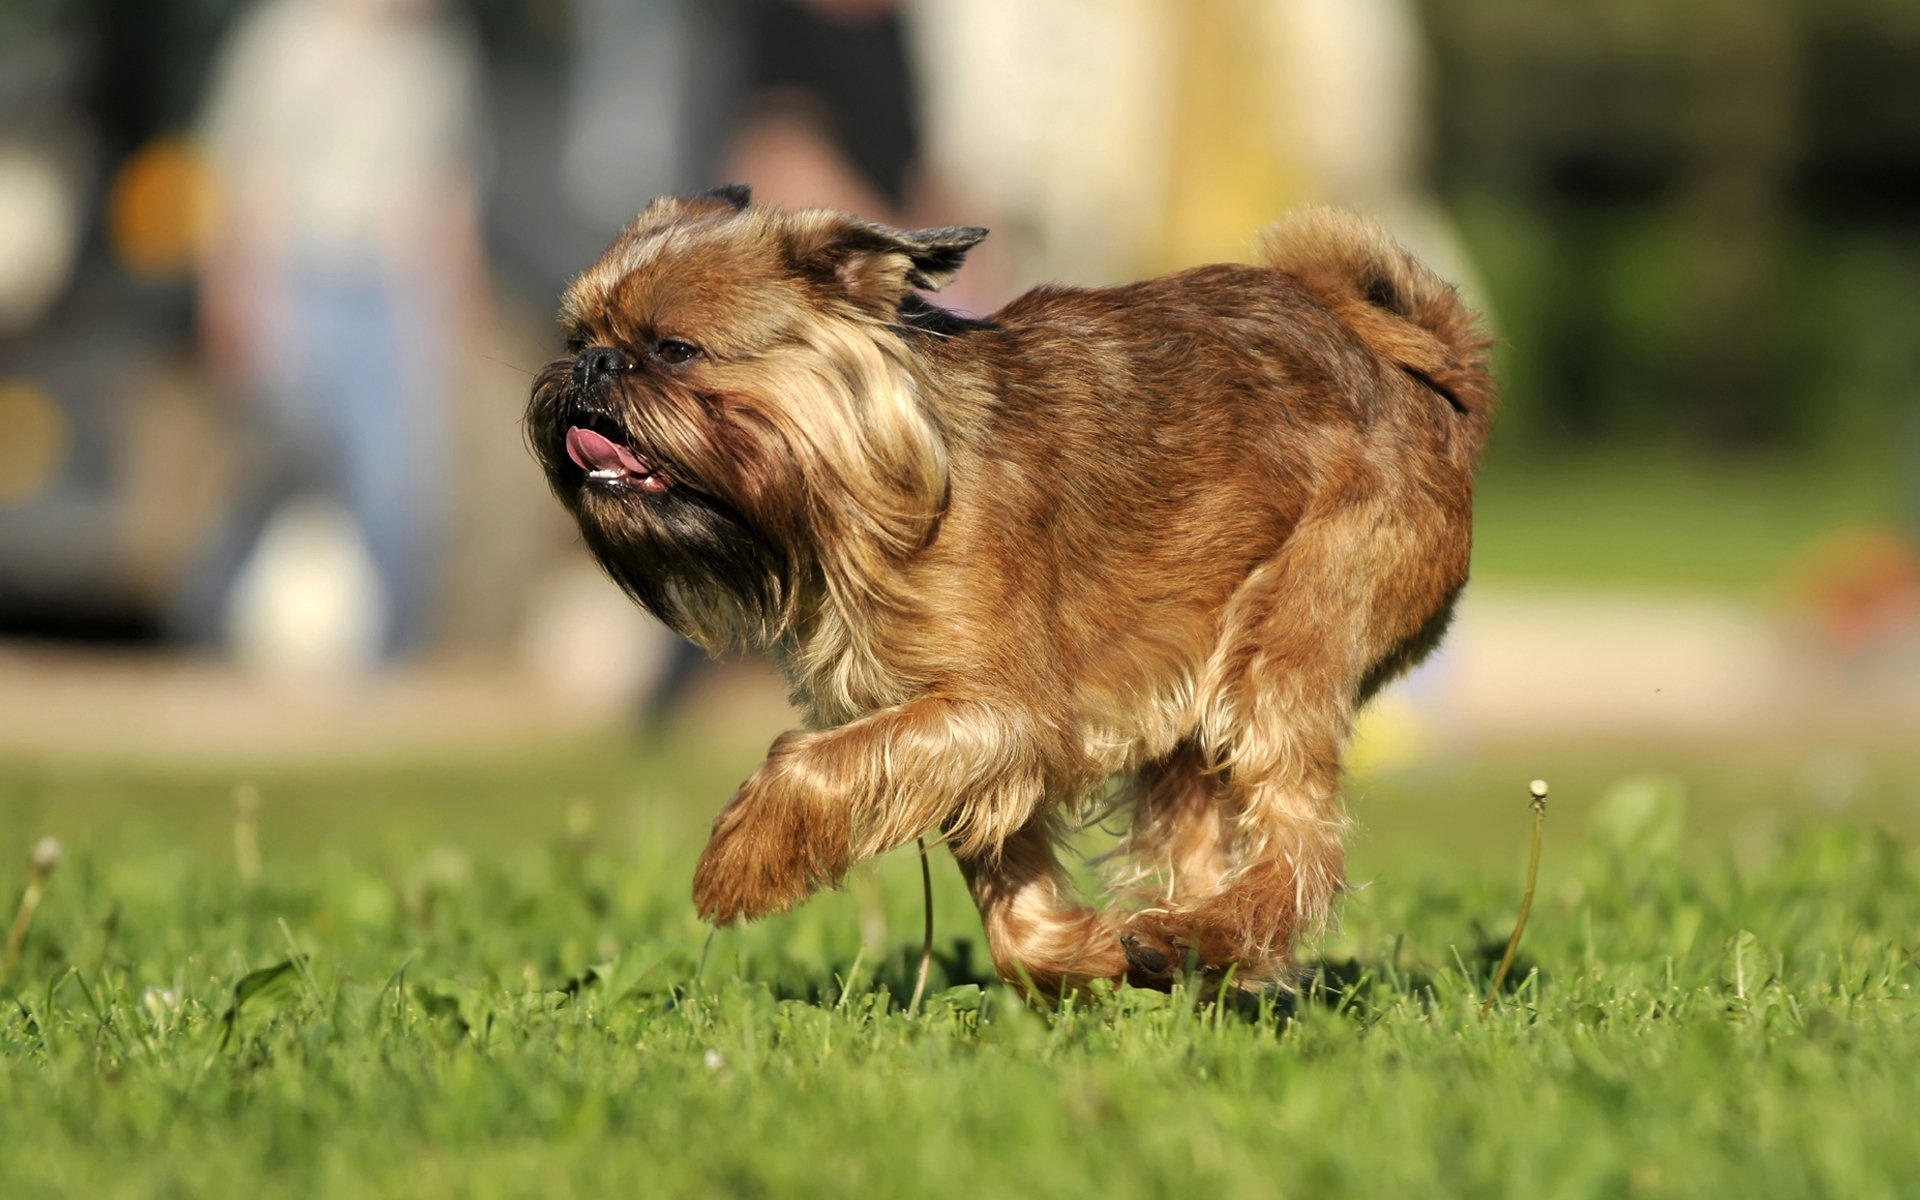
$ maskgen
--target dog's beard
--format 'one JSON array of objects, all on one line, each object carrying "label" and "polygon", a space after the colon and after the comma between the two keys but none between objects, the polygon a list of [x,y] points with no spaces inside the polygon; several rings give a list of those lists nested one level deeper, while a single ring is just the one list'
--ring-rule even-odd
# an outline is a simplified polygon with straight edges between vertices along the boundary
[{"label": "dog's beard", "polygon": [[[588,548],[626,592],[669,626],[715,653],[736,645],[771,647],[830,595],[844,608],[862,608],[878,599],[880,564],[921,546],[944,507],[947,482],[944,446],[913,390],[903,350],[855,323],[823,320],[807,330],[810,336],[733,369],[727,389],[700,393],[673,380],[625,375],[585,387],[574,382],[572,359],[555,360],[537,376],[527,420],[529,439],[555,493],[577,520]],[[610,471],[597,480],[568,452],[568,434],[576,428],[604,437],[646,473]]]},{"label": "dog's beard", "polygon": [[[736,501],[750,478],[769,473],[758,441],[715,430],[716,407],[661,387],[640,398],[637,386],[604,382],[590,389],[574,383],[570,358],[552,362],[537,378],[527,420],[528,437],[554,492],[576,520],[588,549],[626,593],[667,625],[711,651],[771,640],[790,623],[797,582],[807,570],[800,552],[806,541],[789,522],[770,523],[770,512],[744,513]],[[579,429],[600,435],[653,470],[653,478],[595,478],[568,450],[569,431]]]},{"label": "dog's beard", "polygon": [[797,565],[718,499],[680,486],[659,497],[591,496],[584,498],[583,536],[588,548],[627,593],[674,630],[716,653],[736,645],[765,644],[789,624]]}]

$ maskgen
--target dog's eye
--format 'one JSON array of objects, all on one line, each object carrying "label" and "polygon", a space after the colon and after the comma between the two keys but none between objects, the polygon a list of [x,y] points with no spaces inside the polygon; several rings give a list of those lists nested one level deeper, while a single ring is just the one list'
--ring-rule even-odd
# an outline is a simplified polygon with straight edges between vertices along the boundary
[{"label": "dog's eye", "polygon": [[656,355],[663,361],[672,365],[682,364],[702,354],[700,347],[685,341],[669,338],[660,340],[655,349]]}]

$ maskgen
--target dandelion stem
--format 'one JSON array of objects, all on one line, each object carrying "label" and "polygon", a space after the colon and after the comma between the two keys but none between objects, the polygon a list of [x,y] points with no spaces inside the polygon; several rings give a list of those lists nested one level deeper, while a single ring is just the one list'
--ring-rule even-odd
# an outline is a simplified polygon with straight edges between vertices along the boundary
[{"label": "dandelion stem", "polygon": [[1529,784],[1530,802],[1534,815],[1525,888],[1514,927],[1481,1009],[1482,1016],[1490,1012],[1504,984],[1520,944],[1529,915],[1535,891],[1540,857],[1548,786],[1546,781],[1536,779]]},{"label": "dandelion stem", "polygon": [[718,931],[717,927],[710,927],[707,932],[697,964],[693,982],[693,990],[698,993],[704,976],[704,970],[708,960],[708,956]]},{"label": "dandelion stem", "polygon": [[0,975],[10,975],[17,963],[35,914],[43,896],[47,882],[61,858],[61,848],[57,840],[51,837],[43,837],[34,847],[29,860],[28,879],[5,946],[4,960],[0,960]]},{"label": "dandelion stem", "polygon": [[916,838],[922,879],[924,923],[923,930],[923,944],[914,987],[907,1009],[909,1015],[916,1013],[923,999],[929,977],[933,951],[934,929],[934,916],[930,868],[925,838]]}]

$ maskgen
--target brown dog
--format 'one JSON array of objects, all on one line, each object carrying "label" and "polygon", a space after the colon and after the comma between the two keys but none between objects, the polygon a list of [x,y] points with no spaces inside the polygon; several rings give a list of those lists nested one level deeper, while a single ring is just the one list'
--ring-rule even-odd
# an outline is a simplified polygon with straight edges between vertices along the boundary
[{"label": "brown dog", "polygon": [[[948,280],[984,229],[896,230],[828,211],[776,212],[734,187],[653,203],[569,289],[560,312],[569,347],[536,378],[527,427],[552,486],[613,578],[665,622],[713,651],[740,643],[772,652],[810,729],[785,735],[718,818],[693,882],[699,912],[718,924],[787,910],[864,859],[940,830],[965,871],[1001,974],[1046,994],[1102,977],[1165,987],[1185,965],[1252,984],[1282,978],[1293,936],[1322,918],[1344,878],[1338,756],[1356,706],[1437,644],[1468,572],[1473,474],[1493,400],[1483,340],[1457,294],[1376,230],[1335,211],[1306,212],[1266,233],[1260,266],[1215,265],[1108,290],[1038,289],[983,322],[955,318],[915,296]],[[1133,901],[1103,910],[1077,898],[1057,855],[1067,816],[1098,800],[1113,777],[1131,777],[1132,824],[1116,883]]]}]

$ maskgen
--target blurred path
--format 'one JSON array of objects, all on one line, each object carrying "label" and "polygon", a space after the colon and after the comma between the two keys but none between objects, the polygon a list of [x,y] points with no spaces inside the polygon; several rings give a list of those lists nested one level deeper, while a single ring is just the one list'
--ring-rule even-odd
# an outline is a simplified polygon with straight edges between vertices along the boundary
[{"label": "blurred path", "polygon": [[[1711,598],[1471,591],[1444,652],[1383,698],[1381,708],[1443,735],[1502,739],[1673,736],[1735,741],[1838,733],[1894,735],[1920,729],[1920,633],[1842,660],[1797,622],[1765,609]],[[338,755],[504,753],[617,731],[632,719],[624,703],[558,691],[510,665],[422,665],[331,687],[296,687],[252,677],[218,662],[165,653],[0,643],[0,753],[180,759],[326,758]],[[748,745],[760,746],[791,722],[779,685],[765,670],[749,663],[719,672],[689,700],[688,724]]]},{"label": "blurred path", "polygon": [[1431,700],[1474,727],[1510,734],[1655,733],[1765,736],[1779,731],[1920,730],[1920,628],[1851,654],[1838,653],[1810,624],[1768,608],[1714,598],[1512,592],[1470,589],[1439,661]]},{"label": "blurred path", "polygon": [[[585,701],[559,694],[528,673],[504,664],[422,664],[335,684],[297,686],[243,672],[220,661],[160,651],[135,652],[0,642],[0,756],[179,761],[327,760],[339,757],[502,756],[615,733],[636,723],[628,707],[603,695]],[[705,681],[687,700],[689,720],[707,722],[725,746],[741,739],[757,751],[792,723],[783,692],[762,669],[736,664]]]}]

